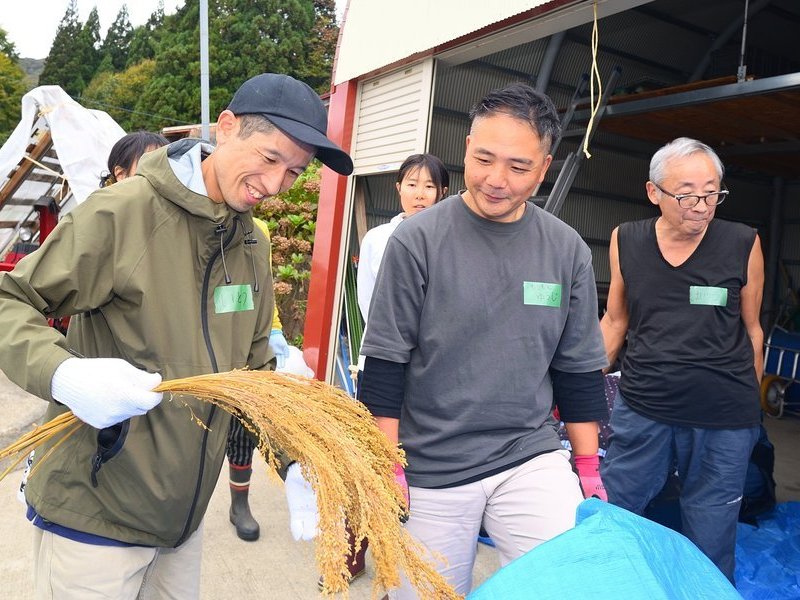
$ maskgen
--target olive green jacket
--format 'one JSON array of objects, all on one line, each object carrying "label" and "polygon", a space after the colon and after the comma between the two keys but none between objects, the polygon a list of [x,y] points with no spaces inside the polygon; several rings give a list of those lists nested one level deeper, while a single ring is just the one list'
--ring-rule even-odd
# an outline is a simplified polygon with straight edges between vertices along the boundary
[{"label": "olive green jacket", "polygon": [[[268,344],[274,303],[266,237],[254,227],[250,213],[243,215],[190,190],[178,180],[167,160],[188,151],[197,141],[184,140],[143,156],[136,176],[96,192],[64,218],[40,248],[22,260],[12,272],[0,275],[0,367],[17,385],[50,402],[46,419],[66,410],[51,397],[51,379],[56,368],[71,355],[68,349],[87,357],[119,357],[146,371],[159,372],[165,380],[239,368],[272,369],[275,361]],[[146,414],[100,431],[85,424],[33,472],[26,489],[26,501],[45,519],[72,529],[135,544],[170,547],[179,545],[200,525],[223,464],[230,415],[196,398],[165,396],[161,404]],[[47,323],[46,317],[73,315],[66,339]],[[47,450],[37,450],[33,467]],[[207,427],[200,427],[192,418],[197,416]]]}]

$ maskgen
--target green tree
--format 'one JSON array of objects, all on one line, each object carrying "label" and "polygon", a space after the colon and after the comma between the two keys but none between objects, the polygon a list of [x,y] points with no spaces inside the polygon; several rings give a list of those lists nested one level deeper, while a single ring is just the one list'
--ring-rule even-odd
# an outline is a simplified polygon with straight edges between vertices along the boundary
[{"label": "green tree", "polygon": [[164,18],[164,7],[163,0],[160,0],[156,10],[150,16],[147,22],[143,25],[136,27],[133,31],[131,38],[127,60],[126,68],[148,59],[154,59],[156,55],[156,48],[160,40]]},{"label": "green tree", "polygon": [[[314,36],[314,0],[214,0],[209,4],[210,92],[210,110],[213,115],[224,109],[236,88],[246,79],[265,71],[282,72],[303,80],[309,47],[308,40]],[[139,102],[154,112],[175,119],[197,123],[200,117],[199,11],[198,0],[188,0],[176,14],[165,17],[156,59],[156,74]]]},{"label": "green tree", "polygon": [[[99,65],[95,71],[94,76],[92,80],[96,79],[99,74],[107,72],[115,72],[113,64],[113,60],[110,54],[103,55]],[[91,82],[90,82],[86,89],[91,86]]]},{"label": "green tree", "polygon": [[[91,81],[100,64],[102,57],[100,50],[101,44],[99,16],[95,5],[91,11],[76,40],[73,52],[81,56],[81,78],[85,85]],[[82,94],[83,88],[79,89]]]},{"label": "green tree", "polygon": [[0,53],[4,54],[14,61],[18,61],[20,57],[19,56],[14,43],[8,39],[8,35],[7,31],[0,27]]},{"label": "green tree", "polygon": [[314,160],[290,189],[257,205],[253,214],[267,222],[270,232],[272,252],[273,281],[276,305],[286,339],[295,346],[302,347],[302,335],[306,309],[321,176],[321,162]]},{"label": "green tree", "polygon": [[219,10],[209,28],[211,38],[210,45],[214,50],[211,73],[215,85],[233,90],[244,80],[265,71],[279,72],[302,78],[302,70],[306,60],[307,42],[313,34],[314,16],[314,0],[261,0],[257,2],[246,0],[223,0],[218,2]]},{"label": "green tree", "polygon": [[164,16],[163,21],[158,31],[159,39],[169,43],[156,42],[155,74],[137,103],[137,110],[162,115],[171,125],[176,122],[199,123],[200,107],[199,74],[199,8],[197,0],[188,0],[175,14]]},{"label": "green tree", "polygon": [[78,19],[76,0],[70,0],[65,13],[57,29],[54,40],[39,79],[39,85],[59,85],[69,94],[75,96],[79,95],[86,85],[83,67],[84,54],[76,43],[82,31],[82,27]]},{"label": "green tree", "polygon": [[312,33],[305,41],[306,49],[306,59],[299,74],[300,78],[314,88],[318,93],[322,94],[330,91],[332,71],[339,31],[336,16],[335,0],[314,0],[314,14],[315,18]]},{"label": "green tree", "polygon": [[109,28],[103,41],[101,48],[101,53],[103,61],[109,60],[113,70],[118,72],[124,70],[126,66],[134,30],[130,22],[127,6],[123,4],[114,21]]},{"label": "green tree", "polygon": [[163,127],[167,124],[160,115],[154,115],[150,112],[135,112],[138,100],[154,72],[156,62],[152,60],[144,60],[120,73],[116,73],[108,71],[98,73],[84,92],[81,100],[84,105],[90,108],[95,108],[106,111],[125,131],[132,131],[140,129],[157,130]]},{"label": "green tree", "polygon": [[25,74],[15,61],[3,50],[0,54],[0,146],[5,142],[18,123],[21,113],[21,98],[25,92]]}]

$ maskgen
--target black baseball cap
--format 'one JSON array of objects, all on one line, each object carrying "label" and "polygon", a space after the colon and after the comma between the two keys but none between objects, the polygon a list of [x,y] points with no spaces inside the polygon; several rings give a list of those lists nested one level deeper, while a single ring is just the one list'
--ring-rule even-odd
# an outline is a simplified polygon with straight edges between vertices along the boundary
[{"label": "black baseball cap", "polygon": [[316,157],[324,164],[342,175],[350,175],[354,169],[350,156],[326,137],[327,123],[327,112],[318,94],[306,84],[285,74],[264,73],[251,78],[240,86],[227,108],[236,115],[251,114],[263,115],[284,133],[301,142],[317,148]]}]

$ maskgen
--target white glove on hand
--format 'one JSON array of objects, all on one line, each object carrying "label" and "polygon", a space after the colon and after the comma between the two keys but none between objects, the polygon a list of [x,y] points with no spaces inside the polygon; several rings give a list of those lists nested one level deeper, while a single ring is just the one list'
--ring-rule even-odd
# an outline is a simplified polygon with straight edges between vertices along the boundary
[{"label": "white glove on hand", "polygon": [[289,346],[281,330],[277,329],[272,329],[269,339],[269,345],[272,349],[276,357],[277,363],[277,368],[283,368],[287,359],[289,358]]},{"label": "white glove on hand", "polygon": [[54,399],[69,407],[79,419],[98,429],[109,427],[133,416],[142,415],[160,403],[163,394],[150,391],[162,382],[161,374],[147,372],[137,368],[124,360],[113,358],[68,358],[55,370],[51,383],[51,392]]},{"label": "white glove on hand", "polygon": [[297,375],[309,378],[314,378],[314,371],[308,367],[304,359],[302,351],[296,347],[290,345],[288,348],[288,357],[283,367],[276,368],[276,373],[285,373]]},{"label": "white glove on hand", "polygon": [[295,541],[313,539],[317,534],[319,516],[317,506],[316,495],[312,487],[304,478],[299,463],[293,463],[288,467],[285,483],[285,490],[290,516],[290,528]]}]

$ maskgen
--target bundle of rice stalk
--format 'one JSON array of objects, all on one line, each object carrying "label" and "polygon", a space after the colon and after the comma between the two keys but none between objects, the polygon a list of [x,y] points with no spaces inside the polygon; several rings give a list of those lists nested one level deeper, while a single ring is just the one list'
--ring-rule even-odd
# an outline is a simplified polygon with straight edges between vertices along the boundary
[{"label": "bundle of rice stalk", "polygon": [[[428,552],[405,531],[399,519],[407,510],[401,489],[394,480],[393,467],[396,462],[404,463],[403,453],[385,437],[366,408],[338,388],[322,382],[297,376],[266,371],[235,370],[228,372],[164,381],[154,390],[173,394],[175,400],[186,394],[215,404],[239,418],[257,437],[259,450],[276,478],[279,464],[274,448],[280,448],[300,464],[303,473],[316,492],[319,512],[319,534],[316,541],[316,559],[327,593],[347,593],[349,574],[345,558],[349,551],[347,526],[351,529],[359,546],[365,538],[369,540],[375,564],[372,596],[377,597],[385,590],[399,586],[401,569],[422,598],[439,600],[461,598],[427,559]],[[7,451],[13,447],[26,454],[38,444],[64,431],[71,435],[77,419],[69,413],[71,419],[61,416],[31,432],[0,453],[0,459],[15,453]]]},{"label": "bundle of rice stalk", "polygon": [[[44,424],[36,427],[28,433],[23,435],[10,445],[0,451],[0,460],[11,457],[15,457],[10,466],[0,473],[0,482],[21,462],[26,458],[31,451],[52,438],[61,437],[36,464],[37,466],[56,450],[65,440],[83,425],[70,411],[61,414]],[[34,466],[29,476],[36,470]]]}]

